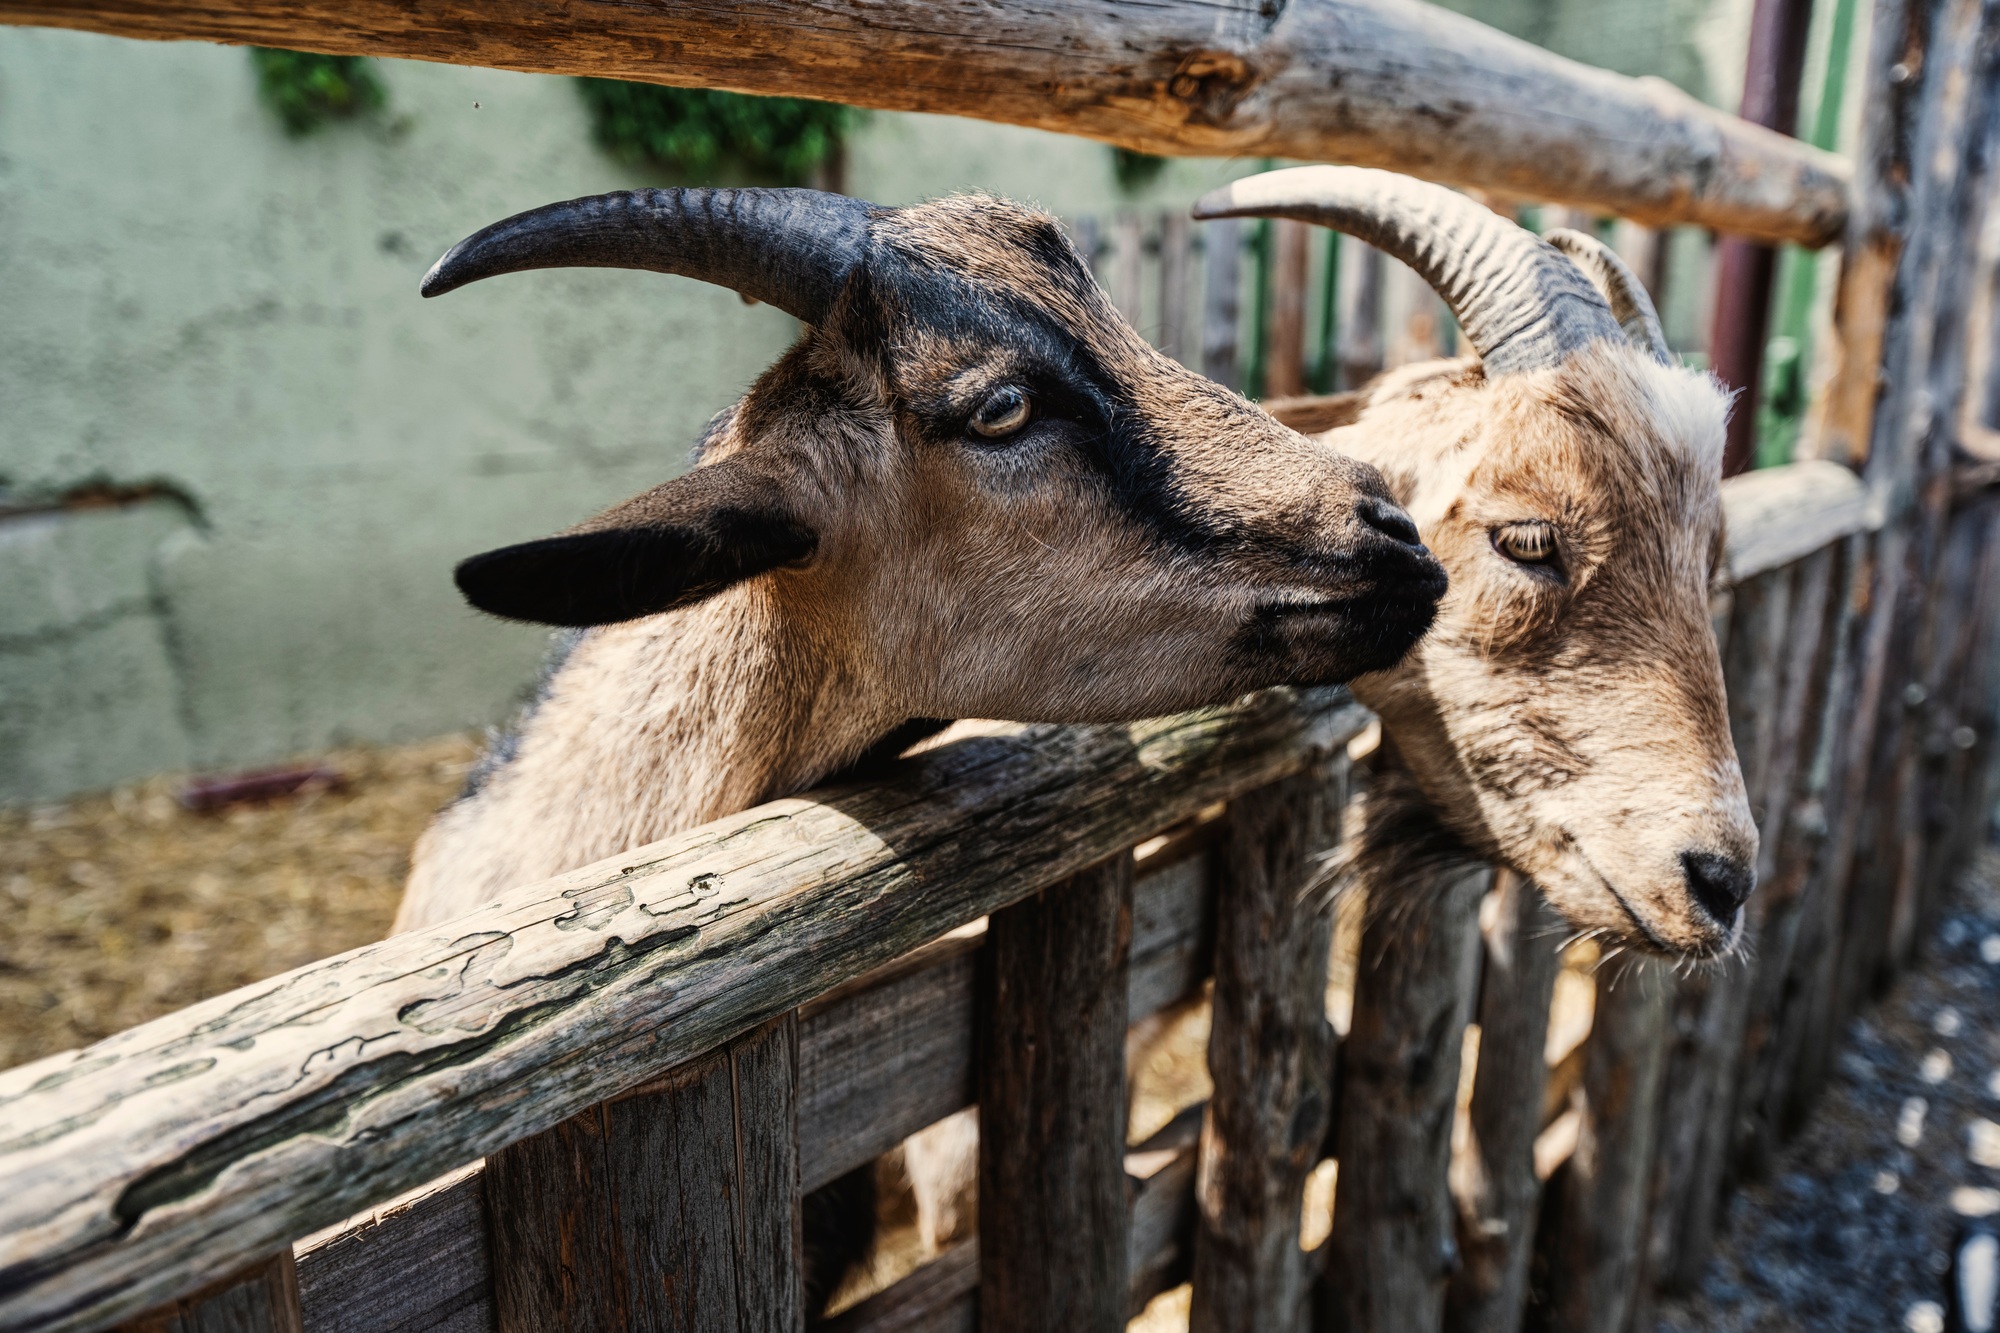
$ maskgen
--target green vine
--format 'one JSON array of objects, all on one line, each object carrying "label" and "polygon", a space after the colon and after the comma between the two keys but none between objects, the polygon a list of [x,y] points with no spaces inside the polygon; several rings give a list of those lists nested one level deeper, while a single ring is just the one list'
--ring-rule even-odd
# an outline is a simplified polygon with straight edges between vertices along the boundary
[{"label": "green vine", "polygon": [[1111,151],[1114,178],[1119,189],[1126,194],[1138,194],[1158,178],[1168,163],[1165,157],[1131,150],[1118,146],[1112,146]]},{"label": "green vine", "polygon": [[260,99],[280,120],[289,134],[299,136],[315,131],[331,121],[380,110],[387,102],[386,88],[364,57],[324,55],[269,48],[250,48],[250,56],[257,76]]},{"label": "green vine", "polygon": [[592,117],[594,141],[625,164],[665,167],[697,179],[709,177],[729,163],[784,184],[804,184],[815,170],[837,154],[847,133],[857,124],[861,113],[846,106],[788,98],[757,97],[703,89],[686,89],[583,77],[576,82]]}]

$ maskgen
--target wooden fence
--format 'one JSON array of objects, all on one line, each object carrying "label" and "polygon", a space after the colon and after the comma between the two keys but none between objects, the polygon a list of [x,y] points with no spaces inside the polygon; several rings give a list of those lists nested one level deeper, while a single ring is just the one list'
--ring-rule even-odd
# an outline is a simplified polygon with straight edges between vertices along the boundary
[{"label": "wooden fence", "polygon": [[[1342,957],[1354,975],[1344,1033],[1326,1015],[1331,921],[1299,893],[1336,837],[1369,717],[1340,691],[1284,691],[1130,727],[1003,727],[906,761],[885,781],[776,802],[523,890],[472,917],[315,963],[0,1078],[0,1325],[10,1329],[791,1329],[801,1326],[801,1201],[929,1124],[976,1103],[981,1122],[979,1234],[836,1318],[839,1329],[1112,1329],[1154,1293],[1191,1278],[1194,1329],[1489,1330],[1642,1328],[1647,1302],[1699,1272],[1732,1183],[1759,1170],[1813,1099],[1842,1026],[1908,956],[1935,895],[1983,830],[1992,747],[2000,511],[1956,441],[1996,427],[1966,335],[1999,97],[2000,0],[1877,0],[1855,166],[1416,6],[1294,2],[1219,20],[1191,0],[1162,3],[1158,47],[1111,55],[1110,8],[1082,0],[1016,13],[999,41],[986,6],[568,6],[559,29],[531,5],[162,3],[0,1],[0,19],[704,82],[991,115],[1188,152],[1231,146],[1386,161],[1453,180],[1665,221],[1845,243],[1831,380],[1816,397],[1805,461],[1728,480],[1729,550],[1716,605],[1737,745],[1764,839],[1750,962],[1598,989],[1588,1037],[1551,1070],[1545,1049],[1559,964],[1536,895],[1507,875],[1463,875],[1424,887],[1429,911],[1370,921]],[[1139,1144],[1126,1142],[1124,1041],[1129,1025],[1207,993],[1213,1096]],[[1194,245],[1167,225],[1156,261],[1177,355],[1225,357],[1246,320],[1188,308]],[[1463,123],[1537,128],[1446,153],[1411,88],[1459,98]],[[1355,120],[1302,78],[1316,60],[1347,69],[1380,103]],[[1281,281],[1258,328],[1287,348],[1311,304]],[[1335,1174],[1330,1231],[1315,1251],[1301,1248],[1308,1183]],[[1070,84],[1006,82],[1061,47]],[[1305,381],[1323,362],[1281,357]]]}]

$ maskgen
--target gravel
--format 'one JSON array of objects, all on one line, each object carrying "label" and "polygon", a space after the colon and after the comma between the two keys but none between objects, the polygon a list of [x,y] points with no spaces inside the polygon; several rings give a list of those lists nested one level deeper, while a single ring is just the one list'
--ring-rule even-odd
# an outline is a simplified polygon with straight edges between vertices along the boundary
[{"label": "gravel", "polygon": [[1664,1307],[1654,1333],[1741,1333],[1782,1330],[1942,1333],[1949,1247],[1970,1216],[2000,1215],[2000,852],[1988,849],[1961,882],[1913,968],[1878,1006],[1850,1026],[1831,1082],[1803,1133],[1786,1149],[1770,1178],[1739,1193],[1701,1288],[1690,1299]]}]

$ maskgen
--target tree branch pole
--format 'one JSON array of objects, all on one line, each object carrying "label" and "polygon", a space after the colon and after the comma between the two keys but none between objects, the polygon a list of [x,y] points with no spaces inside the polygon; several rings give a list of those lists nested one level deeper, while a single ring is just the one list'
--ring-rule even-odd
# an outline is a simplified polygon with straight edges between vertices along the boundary
[{"label": "tree branch pole", "polygon": [[1452,12],[1404,0],[1154,0],[1140,25],[1118,0],[1056,0],[1033,6],[997,6],[977,0],[713,0],[699,5],[638,0],[296,0],[0,0],[0,22],[80,29],[130,37],[241,43],[816,98],[888,110],[962,115],[1091,137],[1148,153],[1343,162],[1396,169],[1448,184],[1616,213],[1650,225],[1692,224],[1768,240],[1824,245],[1843,233],[1849,168],[1838,158],[1708,107],[1660,80],[1632,79],[1565,59]]}]

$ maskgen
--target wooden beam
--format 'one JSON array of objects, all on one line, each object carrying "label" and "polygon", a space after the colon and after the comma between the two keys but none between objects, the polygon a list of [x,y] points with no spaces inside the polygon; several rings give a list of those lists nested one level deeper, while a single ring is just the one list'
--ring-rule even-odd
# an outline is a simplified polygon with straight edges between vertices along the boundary
[{"label": "wooden beam", "polygon": [[1132,859],[1128,853],[992,915],[989,923],[979,1058],[979,1323],[995,1333],[1061,1329],[1084,1333],[1120,1333],[1127,1319],[1128,1214],[1123,1154],[1127,1126],[1124,1059],[1128,961],[1132,929]]},{"label": "wooden beam", "polygon": [[1358,732],[1367,715],[1338,690],[1266,692],[1233,705],[1125,727],[1037,727],[968,739],[905,762],[890,781],[775,802],[514,893],[473,915],[326,959],[124,1032],[94,1046],[1,1073],[0,1326],[22,1330],[99,1325],[147,1311],[332,1224],[624,1092],[920,944],[1104,859],[1214,803],[1296,772]]},{"label": "wooden beam", "polygon": [[1661,80],[1637,80],[1581,65],[1446,10],[1404,0],[1152,0],[1139,23],[1119,0],[1059,0],[1037,5],[996,6],[976,0],[724,0],[700,4],[583,0],[296,0],[0,0],[0,21],[149,38],[218,41],[810,97],[881,109],[962,115],[1093,137],[1149,153],[1344,162],[1390,168],[1461,186],[1620,214],[1651,225],[1687,224],[1817,246],[1839,237],[1845,220],[1847,169],[1840,159],[1708,107]]},{"label": "wooden beam", "polygon": [[1207,1062],[1215,1085],[1202,1128],[1190,1327],[1193,1333],[1236,1333],[1296,1329],[1309,1288],[1309,1260],[1299,1247],[1305,1181],[1318,1162],[1330,1118],[1334,1033],[1324,1014],[1331,920],[1324,904],[1308,891],[1324,855],[1336,845],[1347,777],[1345,756],[1319,771],[1311,770],[1231,804],[1215,862],[1218,873],[1214,1003]]}]

